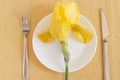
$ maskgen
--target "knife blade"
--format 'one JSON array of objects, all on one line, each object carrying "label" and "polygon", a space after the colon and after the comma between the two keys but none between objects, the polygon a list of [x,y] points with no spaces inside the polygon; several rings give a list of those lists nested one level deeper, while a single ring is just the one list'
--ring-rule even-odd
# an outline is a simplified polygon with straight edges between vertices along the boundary
[{"label": "knife blade", "polygon": [[101,11],[101,16],[102,28],[102,37],[104,41],[107,37],[108,37],[109,33],[107,20],[104,12],[102,8]]},{"label": "knife blade", "polygon": [[103,60],[104,74],[104,80],[110,80],[110,75],[109,62],[108,54],[108,50],[107,47],[108,49],[107,44],[107,38],[109,34],[108,25],[105,13],[104,12],[102,8],[101,10],[101,17],[102,31],[102,36],[103,50]]}]

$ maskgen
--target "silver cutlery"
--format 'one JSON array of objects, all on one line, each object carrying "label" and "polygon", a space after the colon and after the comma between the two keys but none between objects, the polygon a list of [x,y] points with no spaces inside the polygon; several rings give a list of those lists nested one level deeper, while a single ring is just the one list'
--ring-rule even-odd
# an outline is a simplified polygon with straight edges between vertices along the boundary
[{"label": "silver cutlery", "polygon": [[24,37],[24,48],[23,61],[23,76],[24,80],[27,80],[29,75],[29,71],[28,58],[27,44],[27,37],[26,39],[27,34],[30,30],[30,17],[28,13],[29,12],[23,12],[22,15],[22,30]]},{"label": "silver cutlery", "polygon": [[106,17],[104,12],[102,8],[101,10],[101,16],[102,30],[102,36],[103,50],[103,61],[104,65],[103,63],[104,69],[104,80],[110,80],[110,74],[109,61],[108,55],[108,51],[107,47],[108,49],[107,44],[107,38],[109,34],[108,26]]}]

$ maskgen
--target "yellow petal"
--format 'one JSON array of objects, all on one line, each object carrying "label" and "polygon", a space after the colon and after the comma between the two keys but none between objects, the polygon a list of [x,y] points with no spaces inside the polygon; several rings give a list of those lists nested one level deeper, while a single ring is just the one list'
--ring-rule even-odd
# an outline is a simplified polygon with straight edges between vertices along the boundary
[{"label": "yellow petal", "polygon": [[49,30],[52,36],[60,40],[61,41],[65,41],[67,39],[68,35],[69,32],[71,28],[71,24],[77,23],[78,19],[78,14],[79,16],[78,11],[76,4],[73,2],[65,2],[67,3],[58,2],[55,7],[55,9],[53,13],[51,18],[51,22]]},{"label": "yellow petal", "polygon": [[62,6],[64,10],[65,13],[64,14],[65,18],[66,16],[67,21],[71,23],[72,24],[77,23],[78,22],[79,12],[78,5],[77,7],[76,3],[72,2],[65,2],[67,3],[63,3]]},{"label": "yellow petal", "polygon": [[49,31],[48,30],[42,33],[43,34],[38,34],[38,40],[39,38],[42,42],[46,43],[49,43],[55,40],[55,38],[51,35]]},{"label": "yellow petal", "polygon": [[81,42],[86,43],[90,41],[93,37],[93,33],[92,32],[88,30],[83,27],[82,27],[79,25],[72,25],[72,31],[73,33]]},{"label": "yellow petal", "polygon": [[65,41],[67,39],[68,35],[69,32],[71,28],[69,23],[65,23],[60,21],[56,21],[52,20],[51,23],[49,30],[52,36],[56,38],[60,41]]},{"label": "yellow petal", "polygon": [[69,23],[74,24],[72,23],[77,23],[79,15],[79,10],[77,5],[73,2],[67,2],[63,3],[61,2],[57,2],[56,7],[55,5],[55,10],[54,10],[52,18],[56,20],[58,20]]},{"label": "yellow petal", "polygon": [[84,43],[84,39],[79,30],[72,28],[72,31],[75,36],[82,42]]},{"label": "yellow petal", "polygon": [[63,6],[62,8],[62,3],[61,2],[57,2],[55,6],[55,7],[54,11],[52,15],[52,19],[62,21],[64,21],[65,23],[66,19],[64,13],[65,13],[64,10]]}]

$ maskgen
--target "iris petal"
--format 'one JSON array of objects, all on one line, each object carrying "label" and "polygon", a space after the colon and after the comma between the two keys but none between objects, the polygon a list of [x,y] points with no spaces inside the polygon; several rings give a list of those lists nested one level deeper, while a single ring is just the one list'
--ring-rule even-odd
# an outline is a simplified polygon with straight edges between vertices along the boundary
[{"label": "iris petal", "polygon": [[73,33],[81,42],[85,43],[89,42],[92,38],[93,36],[92,32],[88,30],[77,24],[78,22],[79,14],[79,10],[77,6],[74,2],[68,2],[64,3],[60,2],[57,2],[55,6],[55,8],[52,14],[50,25],[49,29],[43,33],[38,35],[38,38],[44,42],[44,43],[48,43],[54,41],[56,39],[58,39],[60,41],[66,41],[66,40],[68,37],[69,32],[71,29]]},{"label": "iris petal", "polygon": [[69,32],[71,28],[69,23],[65,23],[60,21],[54,21],[54,19],[51,23],[49,30],[52,36],[56,38],[60,41],[65,41],[67,39],[68,35]]},{"label": "iris petal", "polygon": [[49,31],[48,30],[44,32],[43,33],[38,35],[38,37],[41,41],[45,43],[49,43],[55,40],[55,38],[51,35]]},{"label": "iris petal", "polygon": [[81,42],[86,43],[90,41],[93,37],[93,33],[90,31],[79,25],[72,25],[72,31],[73,33]]}]

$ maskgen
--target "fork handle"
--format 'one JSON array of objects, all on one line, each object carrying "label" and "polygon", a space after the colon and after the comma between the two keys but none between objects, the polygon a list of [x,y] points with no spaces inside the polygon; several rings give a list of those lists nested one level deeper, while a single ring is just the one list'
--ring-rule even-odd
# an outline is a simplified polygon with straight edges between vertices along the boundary
[{"label": "fork handle", "polygon": [[27,45],[26,33],[24,33],[24,48],[23,61],[23,76],[24,80],[27,80],[29,75],[29,71],[28,62],[28,58]]}]

